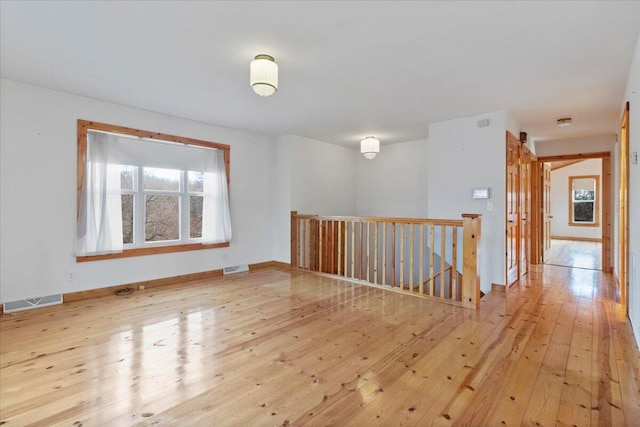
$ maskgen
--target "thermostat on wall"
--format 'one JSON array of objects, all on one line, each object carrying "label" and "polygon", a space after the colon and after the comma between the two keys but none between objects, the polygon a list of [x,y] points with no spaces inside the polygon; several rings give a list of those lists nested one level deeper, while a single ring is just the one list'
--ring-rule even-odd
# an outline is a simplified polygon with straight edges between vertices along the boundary
[{"label": "thermostat on wall", "polygon": [[489,199],[490,197],[490,188],[486,187],[481,187],[479,188],[473,188],[472,191],[472,198],[475,199]]}]

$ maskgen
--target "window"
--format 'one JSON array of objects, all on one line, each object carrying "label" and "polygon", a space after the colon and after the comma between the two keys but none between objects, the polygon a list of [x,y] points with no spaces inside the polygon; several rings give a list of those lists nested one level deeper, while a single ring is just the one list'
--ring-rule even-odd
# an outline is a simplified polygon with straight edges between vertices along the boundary
[{"label": "window", "polygon": [[120,167],[121,187],[122,229],[123,245],[131,247],[140,247],[153,242],[180,242],[189,243],[202,238],[203,190],[204,172],[125,165]]},{"label": "window", "polygon": [[574,226],[599,226],[599,175],[591,175],[587,176],[569,176],[569,225]]},{"label": "window", "polygon": [[227,145],[78,120],[78,261],[84,261],[228,246],[231,235],[228,195],[229,157],[230,149]]}]

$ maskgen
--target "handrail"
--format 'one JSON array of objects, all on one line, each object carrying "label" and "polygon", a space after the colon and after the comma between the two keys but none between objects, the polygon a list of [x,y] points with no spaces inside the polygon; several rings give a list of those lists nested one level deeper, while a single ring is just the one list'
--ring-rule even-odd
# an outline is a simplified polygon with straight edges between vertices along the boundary
[{"label": "handrail", "polygon": [[375,222],[382,223],[382,222],[404,224],[426,224],[449,225],[455,225],[462,226],[463,220],[443,219],[406,218],[386,217],[368,217],[346,216],[333,216],[310,214],[296,214],[297,219],[314,219],[321,220],[344,221]]},{"label": "handrail", "polygon": [[[297,268],[324,273],[392,288],[396,290],[471,308],[479,308],[480,286],[478,271],[478,255],[481,215],[463,214],[461,220],[439,219],[303,215],[291,211],[291,265]],[[440,279],[437,288],[436,277]],[[449,270],[448,279],[445,274]]]},{"label": "handrail", "polygon": [[[452,270],[452,266],[449,266],[444,270],[445,276],[447,271],[451,271]],[[440,277],[442,273],[440,272],[439,272],[434,275],[433,279]],[[429,278],[422,283],[425,285],[431,281],[432,279],[430,278]]]}]

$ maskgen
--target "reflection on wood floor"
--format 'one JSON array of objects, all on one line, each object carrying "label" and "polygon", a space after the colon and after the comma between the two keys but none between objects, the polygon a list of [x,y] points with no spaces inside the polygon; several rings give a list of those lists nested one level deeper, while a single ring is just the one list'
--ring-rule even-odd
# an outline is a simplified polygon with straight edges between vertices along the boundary
[{"label": "reflection on wood floor", "polygon": [[124,297],[105,297],[3,316],[0,325],[0,420],[4,426],[46,425],[105,426],[147,425],[160,426],[336,426],[457,425],[479,426],[560,425],[636,426],[640,416],[638,381],[638,354],[621,308],[613,301],[612,276],[601,272],[544,265],[532,267],[529,276],[506,293],[492,292],[483,297],[480,310],[474,311],[298,271],[267,269],[138,292]]},{"label": "reflection on wood floor", "polygon": [[602,242],[597,242],[577,241],[557,239],[552,239],[551,243],[550,258],[545,262],[547,264],[571,267],[602,270]]}]

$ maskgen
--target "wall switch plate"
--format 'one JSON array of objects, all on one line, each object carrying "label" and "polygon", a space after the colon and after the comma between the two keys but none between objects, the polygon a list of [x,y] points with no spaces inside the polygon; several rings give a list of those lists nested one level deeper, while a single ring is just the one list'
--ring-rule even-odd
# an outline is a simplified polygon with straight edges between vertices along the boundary
[{"label": "wall switch plate", "polygon": [[637,165],[638,163],[638,153],[636,152],[632,152],[630,156],[630,163],[634,165]]},{"label": "wall switch plate", "polygon": [[493,207],[492,202],[487,202],[487,207],[486,205],[487,211],[492,211]]}]

